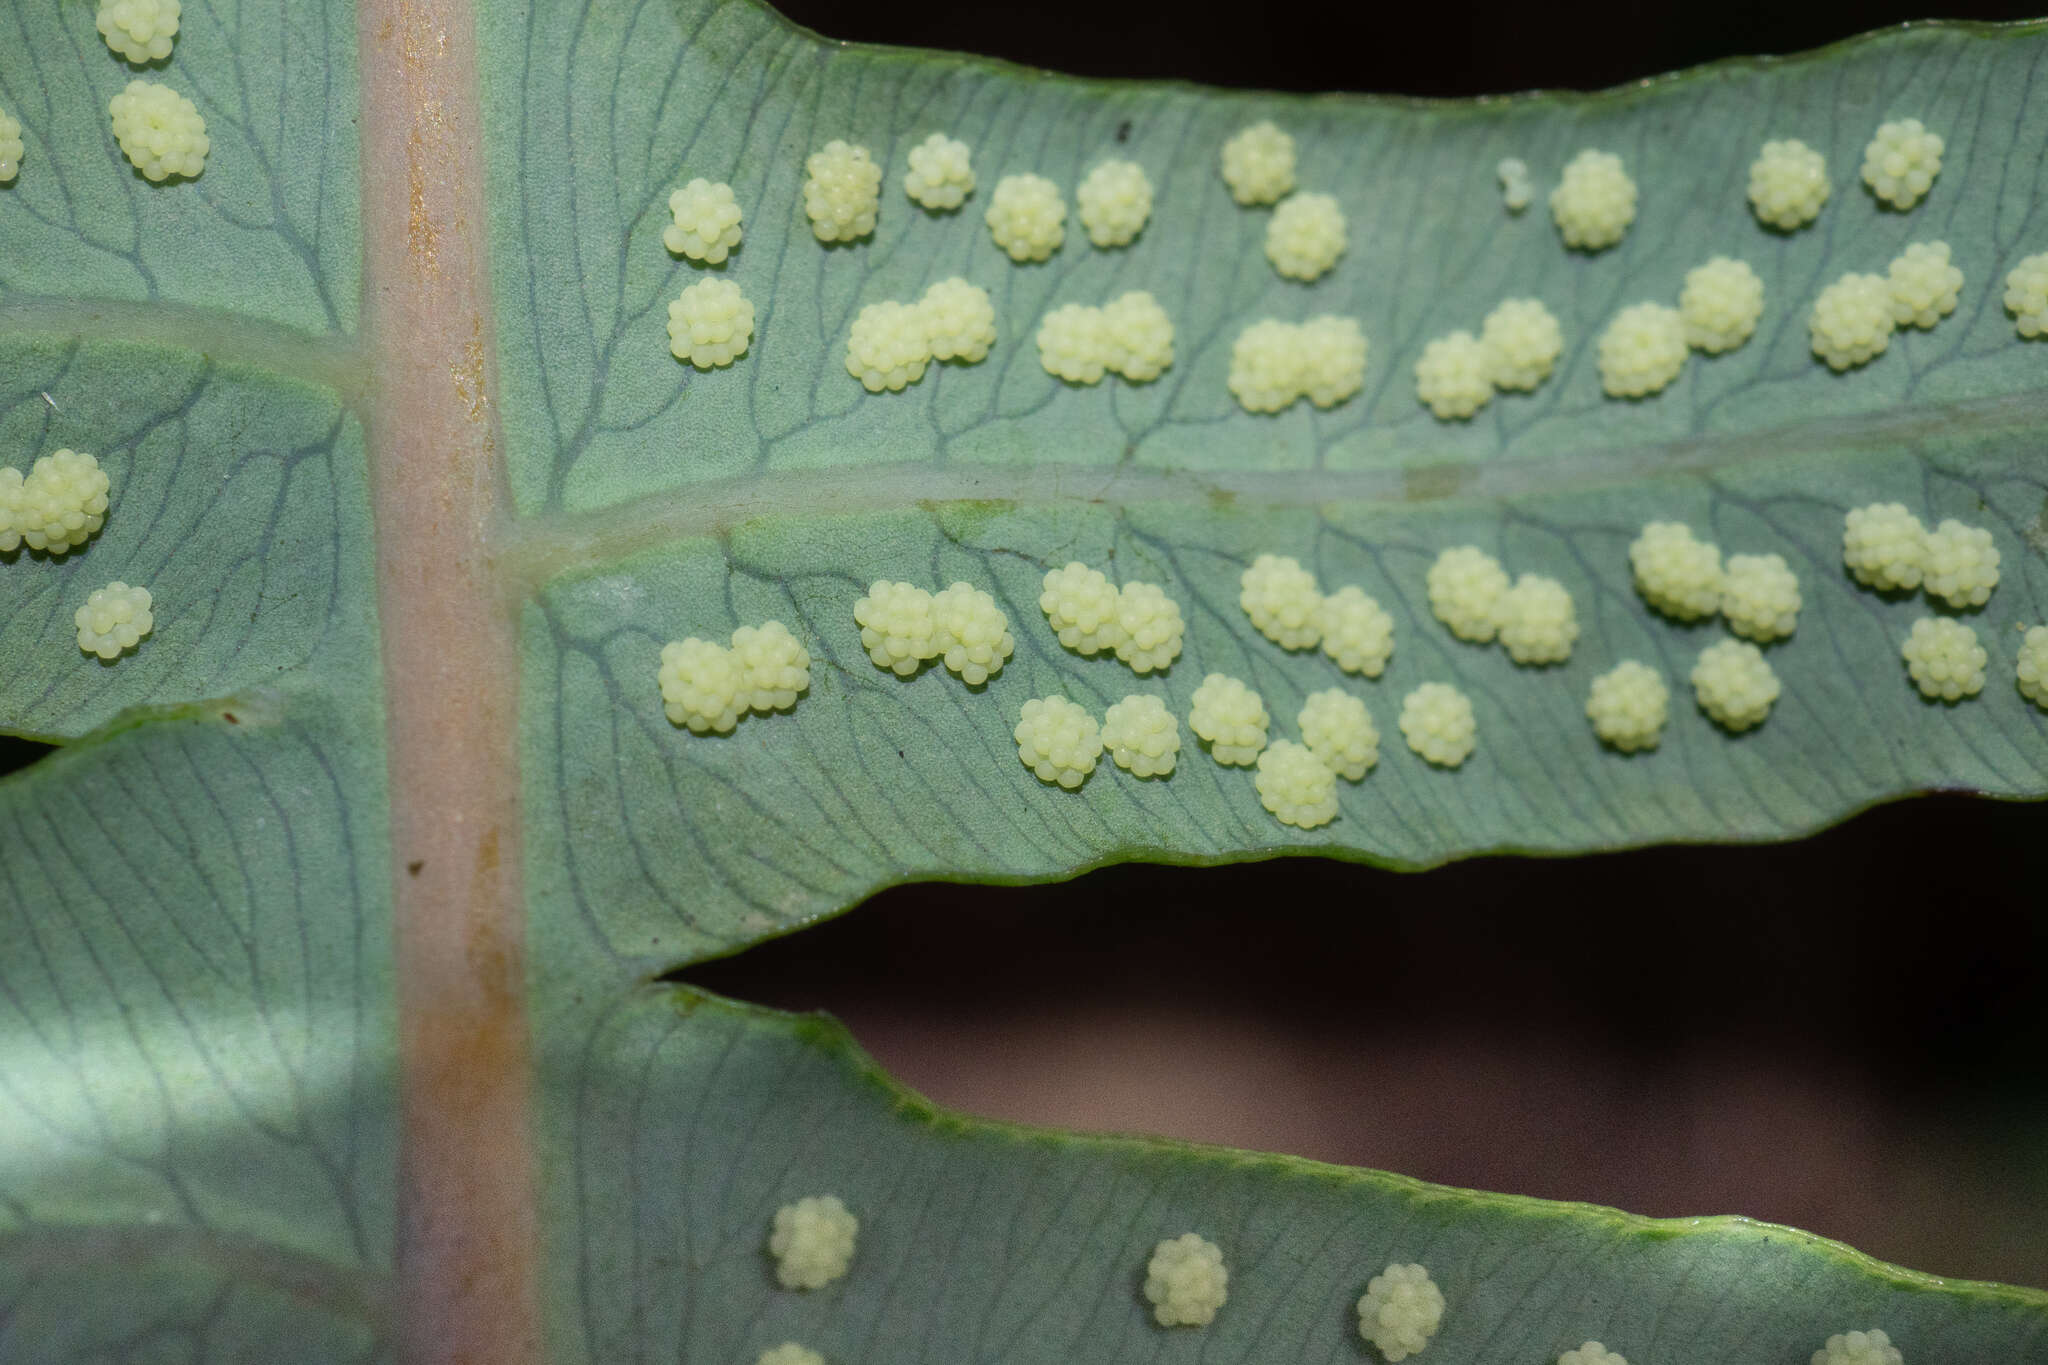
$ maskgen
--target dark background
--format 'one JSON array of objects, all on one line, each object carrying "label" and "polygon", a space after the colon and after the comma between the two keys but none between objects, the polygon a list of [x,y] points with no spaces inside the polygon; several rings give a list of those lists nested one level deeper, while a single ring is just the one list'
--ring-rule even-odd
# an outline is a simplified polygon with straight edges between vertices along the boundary
[{"label": "dark background", "polygon": [[[792,1008],[830,1008],[900,1079],[936,1099],[977,1113],[1073,1127],[1162,1133],[1393,1169],[1447,1183],[1607,1203],[1659,1215],[1740,1212],[1810,1228],[1924,1270],[2048,1285],[2048,809],[1939,796],[1881,809],[1801,844],[1743,848],[1665,848],[1561,861],[1493,859],[1407,876],[1309,859],[1209,870],[1120,867],[1052,888],[911,887],[887,893],[840,920],[686,975],[724,994]],[[1276,28],[1268,41],[1182,3],[782,0],[788,14],[832,37],[977,50],[1084,74],[1174,77],[1241,86],[1455,95],[1548,86],[1597,88],[1732,54],[1795,51],[1933,11],[1894,4],[1257,6]],[[2020,6],[1944,6],[1948,17],[2020,18]],[[42,751],[0,738],[0,772]]]},{"label": "dark background", "polygon": [[[1924,1270],[2048,1286],[2048,808],[1938,796],[1878,810],[1802,844],[1739,848],[1665,848],[1562,861],[1492,859],[1409,876],[1309,859],[1219,869],[1117,868],[1052,888],[910,887],[886,893],[838,921],[685,975],[718,991],[783,1007],[831,1009],[901,1080],[942,1102],[983,1114],[1073,1127],[1162,1133],[1382,1167],[1449,1183],[1615,1204],[1656,1215],[1739,1212],[1800,1225]],[[1462,95],[1549,86],[1599,88],[1730,55],[1798,51],[1909,18],[2026,18],[2020,5],[1774,4],[1261,5],[1270,35],[1215,21],[1186,3],[781,0],[785,13],[833,38],[973,50],[1085,75],[1182,78],[1232,86]]]}]

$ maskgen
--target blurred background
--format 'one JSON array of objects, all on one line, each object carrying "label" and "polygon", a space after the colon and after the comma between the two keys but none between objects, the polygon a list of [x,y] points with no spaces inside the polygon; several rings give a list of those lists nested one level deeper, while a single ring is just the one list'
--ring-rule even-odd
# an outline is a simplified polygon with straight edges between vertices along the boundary
[{"label": "blurred background", "polygon": [[[1676,1215],[1734,1212],[1805,1227],[1921,1270],[2048,1287],[2048,808],[1937,796],[1878,810],[1802,844],[1741,848],[1664,848],[1564,861],[1492,859],[1409,876],[1309,859],[1208,870],[1120,867],[1051,888],[920,886],[890,891],[835,922],[682,975],[719,992],[790,1009],[829,1009],[898,1078],[936,1101],[981,1115],[1094,1130],[1161,1134],[1395,1170],[1436,1181]],[[2026,6],[1805,3],[1695,5],[1470,3],[1449,8],[1294,4],[1265,8],[1266,36],[1157,0],[1038,0],[1027,7],[940,0],[775,0],[792,18],[834,38],[973,50],[1085,75],[1182,78],[1245,87],[1464,95],[1550,86],[1600,88],[1729,55],[1799,51],[1909,18],[2026,18]]]}]

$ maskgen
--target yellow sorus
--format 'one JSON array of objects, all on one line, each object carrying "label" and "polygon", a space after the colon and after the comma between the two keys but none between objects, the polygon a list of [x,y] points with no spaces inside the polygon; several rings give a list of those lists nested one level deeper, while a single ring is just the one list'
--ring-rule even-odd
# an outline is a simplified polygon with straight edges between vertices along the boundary
[{"label": "yellow sorus", "polygon": [[1763,308],[1765,286],[1748,263],[1719,255],[1688,272],[1680,298],[1680,312],[1689,346],[1714,355],[1739,347],[1755,333]]},{"label": "yellow sorus", "polygon": [[1243,328],[1233,344],[1227,387],[1245,409],[1257,413],[1280,412],[1302,396],[1302,379],[1306,369],[1304,353],[1305,339],[1296,325],[1268,317]]},{"label": "yellow sorus", "polygon": [[17,178],[25,149],[20,122],[4,112],[0,112],[0,183],[8,183]]},{"label": "yellow sorus", "polygon": [[1713,720],[1732,731],[1744,731],[1763,722],[1781,691],[1780,681],[1756,645],[1744,641],[1722,640],[1702,650],[1690,675],[1699,704]]},{"label": "yellow sorus", "polygon": [[1863,181],[1879,199],[1900,210],[1910,209],[1924,197],[1941,170],[1944,145],[1942,137],[1927,130],[1918,119],[1909,118],[1882,124],[1866,148],[1862,169]]},{"label": "yellow sorus", "polygon": [[135,79],[108,102],[113,132],[125,156],[149,181],[160,182],[172,176],[195,177],[202,172],[210,147],[203,119],[191,101],[164,85]]},{"label": "yellow sorus", "polygon": [[873,231],[878,213],[881,170],[866,147],[834,139],[806,158],[806,176],[803,187],[804,206],[816,239],[825,243],[859,240]]},{"label": "yellow sorus", "polygon": [[786,1289],[814,1290],[845,1275],[854,1254],[859,1222],[837,1195],[808,1196],[780,1208],[774,1215],[768,1249],[776,1260],[777,1281]]},{"label": "yellow sorus", "polygon": [[866,305],[856,317],[849,332],[845,362],[846,370],[870,392],[898,391],[922,378],[932,356],[925,312],[917,305],[888,301]]},{"label": "yellow sorus", "polygon": [[1929,532],[1916,516],[1900,503],[1874,503],[1846,512],[1843,541],[1845,563],[1860,584],[1886,591],[1919,588],[1926,570]]},{"label": "yellow sorus", "polygon": [[1459,767],[1476,747],[1476,721],[1469,698],[1455,687],[1441,682],[1426,682],[1414,689],[1404,698],[1398,724],[1409,747],[1430,763],[1446,767]]},{"label": "yellow sorus", "polygon": [[1798,139],[1766,141],[1749,170],[1748,197],[1756,217],[1764,224],[1785,231],[1796,230],[1816,219],[1831,192],[1824,156]]},{"label": "yellow sorus", "polygon": [[1900,651],[1915,685],[1926,698],[1952,702],[1978,694],[1984,685],[1988,655],[1971,627],[1952,619],[1928,617],[1916,621]]},{"label": "yellow sorus", "polygon": [[1159,1241],[1148,1263],[1144,1291],[1154,1308],[1155,1320],[1162,1326],[1203,1326],[1211,1322],[1227,1298],[1228,1274],[1219,1248],[1191,1231],[1176,1238]]},{"label": "yellow sorus", "polygon": [[1356,783],[1377,763],[1380,737],[1364,701],[1340,688],[1317,690],[1306,698],[1297,720],[1304,746],[1333,774]]},{"label": "yellow sorus", "polygon": [[1071,383],[1094,384],[1101,380],[1115,356],[1115,350],[1103,309],[1083,304],[1066,304],[1052,310],[1043,317],[1035,336],[1042,367],[1048,372]]},{"label": "yellow sorus", "polygon": [[2000,555],[1987,528],[1969,526],[1954,519],[1946,519],[1927,536],[1923,585],[1929,594],[1958,609],[1984,605],[1999,582]]},{"label": "yellow sorus", "polygon": [[1912,243],[1890,263],[1887,277],[1894,309],[1894,321],[1898,327],[1913,326],[1927,330],[1955,310],[1964,278],[1960,269],[1951,264],[1951,253],[1947,242]]},{"label": "yellow sorus", "polygon": [[1175,769],[1180,742],[1178,722],[1159,697],[1135,693],[1108,707],[1101,731],[1102,743],[1118,766],[1142,778],[1169,776]]},{"label": "yellow sorus", "polygon": [[1421,1264],[1390,1264],[1384,1272],[1371,1278],[1366,1292],[1357,1303],[1359,1330],[1364,1340],[1376,1347],[1391,1365],[1423,1351],[1440,1326],[1445,1306],[1444,1296]]},{"label": "yellow sorus", "polygon": [[1306,282],[1316,280],[1332,268],[1348,245],[1347,220],[1335,197],[1326,193],[1294,193],[1280,203],[1267,224],[1265,252],[1276,270],[1285,277]]},{"label": "yellow sorus", "polygon": [[1115,646],[1117,657],[1140,674],[1166,669],[1182,651],[1185,626],[1179,605],[1157,584],[1135,581],[1122,585],[1117,594],[1117,623],[1120,636]]},{"label": "yellow sorus", "polygon": [[825,1365],[824,1356],[795,1342],[786,1342],[761,1353],[755,1365]]},{"label": "yellow sorus", "polygon": [[1126,642],[1119,618],[1120,594],[1107,575],[1080,562],[1072,561],[1044,575],[1039,603],[1049,623],[1063,645],[1085,656],[1115,650]]},{"label": "yellow sorus", "polygon": [[100,0],[97,17],[97,28],[110,49],[130,63],[141,64],[169,57],[179,26],[180,0]]},{"label": "yellow sorus", "polygon": [[2016,673],[2016,684],[2023,697],[2044,709],[2048,709],[2048,626],[2037,625],[2027,629],[2017,656]]},{"label": "yellow sorus", "polygon": [[1553,216],[1566,246],[1588,250],[1601,250],[1619,242],[1636,216],[1637,186],[1625,170],[1619,155],[1587,148],[1578,153],[1564,169],[1560,182],[1549,197]]},{"label": "yellow sorus", "polygon": [[1152,294],[1146,291],[1129,291],[1101,308],[1101,326],[1107,352],[1106,368],[1133,382],[1148,382],[1158,378],[1174,361],[1174,328],[1170,318]]},{"label": "yellow sorus", "polygon": [[1192,697],[1190,726],[1199,738],[1209,743],[1212,756],[1219,763],[1235,766],[1251,765],[1266,746],[1270,718],[1260,696],[1241,680],[1213,672],[1205,677]]},{"label": "yellow sorus", "polygon": [[1334,774],[1310,749],[1288,740],[1277,740],[1258,757],[1254,784],[1263,806],[1281,823],[1309,830],[1331,822],[1337,814]]},{"label": "yellow sorus", "polygon": [[1055,696],[1026,700],[1013,732],[1021,760],[1043,782],[1054,783],[1068,790],[1077,789],[1093,771],[1104,746],[1096,720],[1086,709],[1064,697]]},{"label": "yellow sorus", "polygon": [[811,655],[779,620],[769,620],[758,626],[740,626],[731,635],[730,652],[740,673],[740,700],[745,709],[763,714],[793,708],[801,694],[809,689]]},{"label": "yellow sorus", "polygon": [[75,610],[74,619],[79,649],[105,660],[113,660],[134,646],[153,630],[152,597],[146,588],[115,581],[91,592],[85,605]]},{"label": "yellow sorus", "polygon": [[664,645],[658,677],[665,713],[672,724],[685,726],[695,733],[729,733],[744,713],[748,699],[740,665],[730,650],[711,641],[691,637]]},{"label": "yellow sorus", "polygon": [[923,662],[940,654],[935,601],[930,593],[907,582],[879,580],[870,585],[869,592],[855,603],[854,614],[864,648],[875,665],[906,677],[916,672]]},{"label": "yellow sorus", "polygon": [[1296,650],[1314,647],[1323,638],[1322,597],[1314,575],[1292,557],[1261,553],[1240,576],[1240,605],[1260,632],[1284,649]]},{"label": "yellow sorus", "polygon": [[1066,206],[1057,186],[1050,180],[1029,172],[1002,176],[995,188],[984,217],[996,246],[1017,263],[1044,261],[1063,244]]},{"label": "yellow sorus", "polygon": [[1625,660],[1593,680],[1585,710],[1599,739],[1626,754],[1657,747],[1668,718],[1669,690],[1662,676],[1654,668],[1635,660]]},{"label": "yellow sorus", "polygon": [[1546,576],[1525,573],[1499,598],[1496,608],[1499,639],[1516,664],[1541,665],[1567,661],[1579,632],[1573,600],[1560,581]]},{"label": "yellow sorus", "polygon": [[1692,621],[1718,611],[1724,574],[1717,545],[1697,540],[1686,523],[1648,522],[1628,550],[1635,587],[1648,604],[1661,613],[1680,621]]},{"label": "yellow sorus", "polygon": [[2008,273],[2003,300],[2005,308],[2015,315],[2015,328],[2023,338],[2034,339],[2048,334],[2048,251],[2026,256]]},{"label": "yellow sorus", "polygon": [[1418,399],[1441,420],[1468,419],[1489,401],[1493,394],[1494,359],[1488,348],[1469,331],[1459,330],[1427,342],[1415,366]]},{"label": "yellow sorus", "polygon": [[1347,585],[1324,597],[1322,607],[1322,650],[1344,671],[1376,679],[1384,671],[1393,651],[1393,620],[1385,610],[1359,587]]},{"label": "yellow sorus", "polygon": [[730,184],[715,183],[699,177],[671,193],[669,201],[672,222],[663,232],[663,243],[669,252],[714,265],[724,262],[731,250],[740,244],[742,237],[742,213]]},{"label": "yellow sorus", "polygon": [[1500,183],[1504,206],[1509,213],[1518,214],[1525,210],[1533,199],[1534,189],[1526,163],[1518,158],[1510,157],[1501,159],[1496,168],[1496,175]]},{"label": "yellow sorus", "polygon": [[1623,1356],[1606,1348],[1599,1341],[1587,1341],[1577,1348],[1560,1354],[1557,1365],[1629,1365]]},{"label": "yellow sorus", "polygon": [[1562,333],[1557,319],[1541,301],[1531,298],[1515,298],[1502,301],[1484,318],[1480,339],[1487,352],[1491,384],[1505,390],[1532,391],[1551,375],[1562,350]]},{"label": "yellow sorus", "polygon": [[1153,205],[1153,189],[1142,167],[1128,160],[1109,160],[1096,165],[1076,188],[1077,214],[1092,243],[1100,249],[1128,245],[1146,225]]},{"label": "yellow sorus", "polygon": [[1797,578],[1781,555],[1772,553],[1761,555],[1738,554],[1729,556],[1722,577],[1720,609],[1733,633],[1764,644],[1793,634],[1802,600]]},{"label": "yellow sorus", "polygon": [[1902,1352],[1893,1345],[1885,1332],[1877,1328],[1866,1331],[1859,1330],[1830,1336],[1823,1348],[1814,1352],[1810,1365],[1904,1365]]},{"label": "yellow sorus", "polygon": [[1837,372],[1863,364],[1886,351],[1896,324],[1890,284],[1884,275],[1851,272],[1827,286],[1815,300],[1809,322],[1812,351]]},{"label": "yellow sorus", "polygon": [[974,190],[976,182],[967,143],[934,132],[908,153],[909,169],[904,184],[906,194],[928,211],[956,210]]},{"label": "yellow sorus", "polygon": [[1426,586],[1433,614],[1460,639],[1481,643],[1493,640],[1498,629],[1498,603],[1511,584],[1498,559],[1470,545],[1450,548],[1441,552],[1427,573]]},{"label": "yellow sorus", "polygon": [[994,312],[988,291],[958,276],[932,283],[918,304],[933,359],[977,363],[986,357],[996,338]]},{"label": "yellow sorus", "polygon": [[1641,302],[1622,309],[1604,331],[1598,342],[1598,362],[1605,393],[1613,397],[1639,398],[1661,391],[1681,374],[1688,352],[1687,332],[1681,311],[1656,302]]},{"label": "yellow sorus", "polygon": [[1353,396],[1362,387],[1369,346],[1356,319],[1332,315],[1320,315],[1298,325],[1295,355],[1301,367],[1298,377],[1300,391],[1317,407],[1329,408]]},{"label": "yellow sorus", "polygon": [[1296,169],[1296,148],[1293,138],[1270,121],[1260,121],[1244,128],[1224,143],[1221,152],[1221,172],[1235,202],[1245,206],[1273,204],[1294,189]]},{"label": "yellow sorus", "polygon": [[933,596],[934,647],[947,668],[971,686],[979,686],[1000,670],[1013,653],[1015,644],[1006,617],[992,595],[965,582],[957,582]]},{"label": "yellow sorus", "polygon": [[747,350],[753,334],[755,317],[753,304],[744,297],[737,283],[727,279],[707,278],[686,287],[668,306],[668,330],[673,355],[700,369],[726,366]]},{"label": "yellow sorus", "polygon": [[0,469],[0,551],[14,551],[24,544],[31,550],[59,556],[80,547],[102,528],[108,507],[109,479],[93,455],[65,448],[39,458],[25,478],[13,468]]}]

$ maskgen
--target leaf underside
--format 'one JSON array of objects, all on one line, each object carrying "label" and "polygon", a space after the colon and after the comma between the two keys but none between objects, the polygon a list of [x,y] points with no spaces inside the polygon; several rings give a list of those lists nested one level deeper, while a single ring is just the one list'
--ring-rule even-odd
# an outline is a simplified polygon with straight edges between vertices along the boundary
[{"label": "leaf underside", "polygon": [[[751,3],[594,3],[478,7],[497,392],[517,521],[502,556],[521,607],[520,748],[546,1335],[554,1361],[740,1360],[789,1337],[840,1361],[1361,1358],[1347,1307],[1389,1260],[1426,1261],[1451,1305],[1429,1360],[1545,1362],[1590,1336],[1641,1360],[1802,1361],[1830,1332],[1883,1323],[1913,1360],[2025,1360],[2048,1348],[2048,1297],[1910,1276],[1801,1234],[1730,1221],[1666,1223],[1239,1154],[1016,1131],[941,1114],[890,1086],[833,1028],[647,982],[664,971],[785,932],[912,877],[1030,881],[1130,857],[1200,862],[1312,851],[1407,868],[1503,849],[1566,854],[1659,841],[1787,839],[1915,790],[2048,793],[2048,719],[2010,685],[2017,627],[2048,619],[2047,350],[2017,341],[1998,294],[2010,265],[2047,245],[2041,28],[1915,27],[1788,62],[1731,63],[1621,92],[1462,104],[1270,97],[1059,79],[968,59],[825,44]],[[130,171],[104,129],[105,101],[134,74],[104,50],[86,6],[20,6],[0,20],[0,105],[25,125],[24,171],[0,198],[0,464],[68,445],[97,453],[114,482],[106,529],[78,554],[0,556],[0,730],[64,743],[0,793],[0,1360],[381,1360],[394,1354],[398,1019],[384,713],[419,681],[379,673],[359,190],[357,111],[356,14],[347,0],[278,0],[189,16],[162,78],[200,106],[214,149],[199,180],[154,187]],[[1105,764],[1077,794],[1044,788],[1017,762],[1009,730],[1025,697],[1159,693],[1177,713],[1212,669],[1258,687],[1284,736],[1308,691],[1350,686],[1384,735],[1381,765],[1311,834],[1275,824],[1243,773],[1188,748],[1173,779],[1139,783]],[[1797,635],[1770,653],[1786,690],[1767,725],[1735,739],[1684,703],[1692,655],[1723,632],[1652,617],[1628,584],[1625,545],[1652,518],[1684,519],[1732,552],[1783,553],[1806,595]],[[1897,646],[1926,603],[1858,590],[1839,563],[1843,509],[1880,498],[1992,528],[2004,578],[1974,624],[1992,656],[1985,694],[1955,708],[1926,703],[1905,681]],[[1686,269],[1722,252],[1748,259],[1768,289],[1758,336],[1638,404],[1601,397],[1592,341],[1619,306],[1675,298]],[[1018,654],[985,688],[877,671],[859,650],[850,606],[876,577],[985,586],[1009,613]],[[666,722],[652,676],[662,642],[774,617],[810,647],[813,687],[795,711],[697,739]],[[1568,665],[1537,671],[1451,638],[1428,616],[1421,575],[1439,548],[1468,542],[1567,584],[1585,630]],[[667,190],[697,174],[735,186],[747,237],[724,270],[757,306],[754,345],[732,368],[699,374],[668,356],[665,302],[700,272],[662,250]],[[1944,239],[1968,279],[1958,313],[1845,377],[1810,356],[1805,306],[1828,280]],[[1260,551],[1296,554],[1328,585],[1358,583],[1396,617],[1393,665],[1372,683],[1267,644],[1236,608],[1236,575]],[[1031,169],[1068,186],[1112,152],[1146,166],[1158,204],[1131,248],[1095,251],[1077,228],[1048,264],[1011,266],[979,219],[997,176]],[[1260,252],[1266,215],[1234,206],[1214,170],[1220,140],[1259,116],[1296,132],[1304,187],[1335,192],[1350,218],[1351,250],[1313,287],[1280,280]],[[991,290],[1000,337],[990,359],[870,397],[840,364],[852,315],[958,273]],[[1514,294],[1543,298],[1568,342],[1551,382],[1446,426],[1414,401],[1420,347]],[[1186,654],[1163,678],[1062,651],[1036,608],[1038,577],[1070,558],[1168,587],[1189,619]],[[1224,390],[1231,339],[1252,319],[1355,315],[1373,345],[1365,391],[1335,410],[1250,416]],[[1153,385],[1064,386],[1040,369],[1031,336],[1047,308],[1150,289],[1176,321],[1176,364]],[[1548,176],[1585,145],[1619,151],[1642,186],[1641,215],[1620,247],[1567,253],[1543,213],[1504,214],[1491,168],[1513,154]],[[838,1190],[864,1219],[854,1273],[817,1295],[777,1292],[760,1244],[778,1203]],[[1232,1300],[1207,1332],[1161,1334],[1136,1291],[1152,1241],[1194,1228],[1225,1246]],[[867,144],[887,174],[873,238],[823,250],[801,214],[802,156],[833,136]],[[1767,136],[1798,136],[1828,155],[1836,193],[1815,227],[1787,237],[1758,228],[1740,194],[1749,158]],[[1679,698],[1661,748],[1629,758],[1598,747],[1581,713],[1589,679],[1628,656],[1660,667]],[[1877,122],[1911,114],[1949,140],[1935,192],[1910,215],[1881,209],[1852,177]],[[1430,769],[1398,742],[1398,698],[1434,678],[1472,695],[1481,741],[1461,771]],[[112,666],[76,651],[70,612],[117,577],[156,593],[156,633]],[[926,215],[899,188],[906,149],[934,130],[968,140],[982,187],[958,214]]]}]

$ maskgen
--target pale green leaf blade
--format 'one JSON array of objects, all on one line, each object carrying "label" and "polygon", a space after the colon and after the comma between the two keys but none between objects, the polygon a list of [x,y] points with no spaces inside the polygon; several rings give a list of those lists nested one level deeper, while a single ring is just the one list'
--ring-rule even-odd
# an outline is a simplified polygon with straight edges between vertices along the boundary
[{"label": "pale green leaf blade", "polygon": [[[1637,1361],[1803,1362],[1835,1332],[1882,1325],[1910,1360],[2025,1361],[2048,1345],[2048,1298],[2037,1292],[1941,1280],[1898,1271],[1806,1234],[1737,1219],[1643,1220],[1600,1208],[1457,1191],[1390,1176],[1182,1145],[1050,1134],[958,1118],[894,1087],[830,1021],[750,1009],[684,989],[648,988],[604,1013],[549,1114],[554,1154],[572,1176],[549,1188],[554,1225],[580,1230],[550,1263],[558,1301],[576,1306],[555,1328],[556,1359],[570,1365],[625,1359],[747,1360],[787,1339],[849,1364],[931,1358],[1088,1364],[1135,1360],[1351,1362],[1379,1358],[1358,1340],[1354,1305],[1370,1278],[1392,1262],[1423,1262],[1448,1301],[1441,1329],[1422,1358],[1468,1365],[1530,1365],[1595,1339]],[[847,1277],[813,1293],[778,1289],[765,1241],[776,1208],[798,1197],[837,1192],[862,1221]],[[1228,1301],[1207,1329],[1160,1329],[1140,1291],[1154,1243],[1193,1229],[1221,1246],[1230,1275]]]}]

